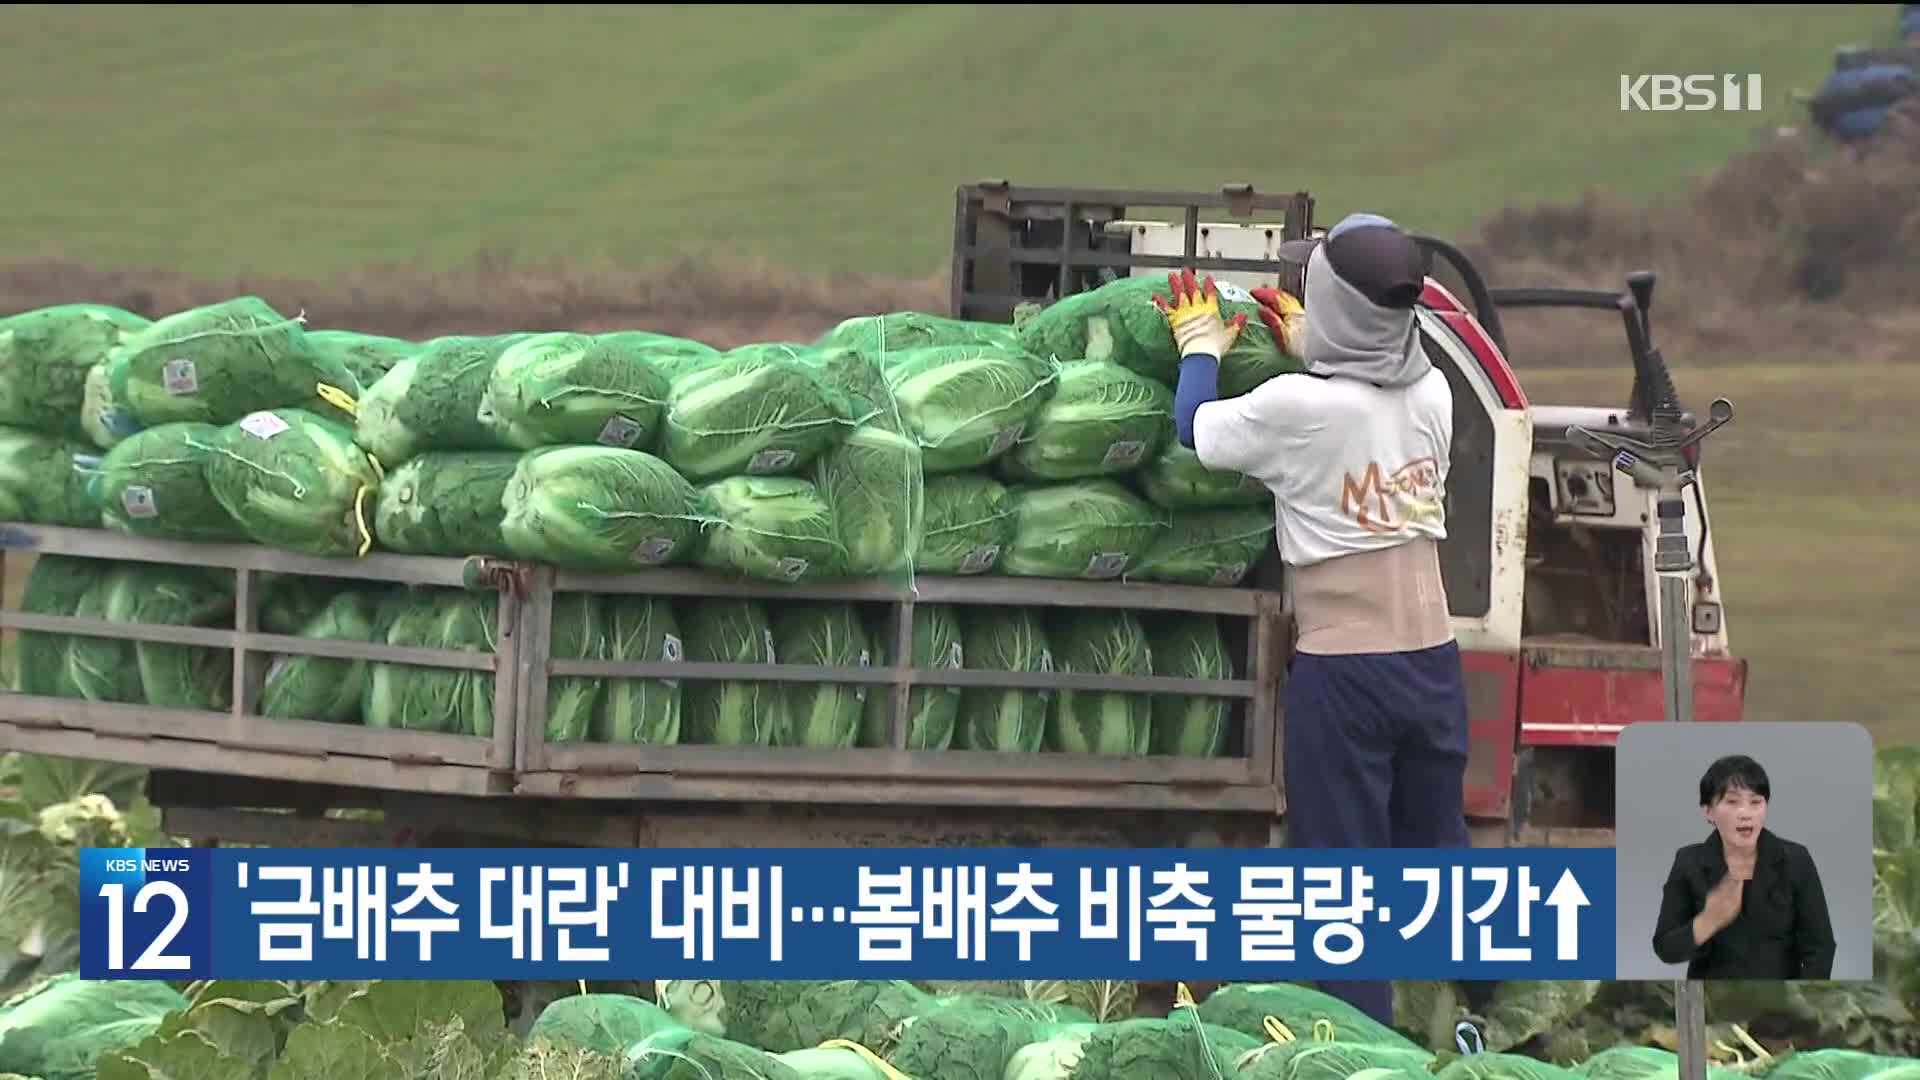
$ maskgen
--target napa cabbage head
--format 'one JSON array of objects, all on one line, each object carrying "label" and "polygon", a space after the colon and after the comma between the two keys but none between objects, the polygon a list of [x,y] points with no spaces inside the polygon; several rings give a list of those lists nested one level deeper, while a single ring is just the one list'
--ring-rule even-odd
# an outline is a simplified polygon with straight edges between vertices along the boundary
[{"label": "napa cabbage head", "polygon": [[[1191,613],[1162,613],[1145,622],[1153,676],[1202,680],[1226,680],[1234,678],[1232,660],[1218,619],[1214,615]],[[1214,757],[1226,752],[1233,700],[1196,694],[1163,693],[1151,695],[1152,727],[1151,747],[1154,754],[1187,757]]]},{"label": "napa cabbage head", "polygon": [[1012,545],[1016,517],[1012,495],[1008,488],[990,476],[979,473],[952,473],[927,478],[924,490],[924,528],[914,567],[921,573],[960,576],[991,572],[998,566],[1002,553]]},{"label": "napa cabbage head", "polygon": [[[1143,693],[1063,689],[1055,696],[1049,716],[1048,746],[1061,752],[1138,756],[1146,755],[1151,748],[1152,708],[1150,697]],[[1151,676],[1152,656],[1145,627],[1138,616],[1127,610],[1110,611],[1068,611],[1054,616],[1047,626],[1048,639],[1059,671],[1080,674]]]},{"label": "napa cabbage head", "polygon": [[511,553],[520,558],[573,568],[614,570],[683,564],[695,557],[701,521],[693,514],[694,488],[663,460],[642,451],[602,446],[549,447],[524,454],[502,497],[504,513],[500,532]]},{"label": "napa cabbage head", "polygon": [[920,449],[911,438],[880,424],[865,424],[853,430],[842,443],[828,449],[816,462],[814,483],[829,509],[844,556],[844,573],[856,577],[910,577],[924,528],[924,485]]},{"label": "napa cabbage head", "polygon": [[[825,667],[872,667],[872,649],[857,607],[847,603],[783,603],[776,609],[772,622],[776,651],[781,663]],[[782,686],[784,729],[775,733],[772,745],[827,749],[854,747],[870,687],[859,683],[799,682]]]},{"label": "napa cabbage head", "polygon": [[1170,517],[1170,525],[1126,572],[1126,579],[1206,586],[1231,587],[1241,583],[1271,545],[1277,521],[1271,509],[1248,509],[1185,511]]},{"label": "napa cabbage head", "polygon": [[1014,576],[1104,579],[1121,577],[1172,529],[1171,514],[1148,503],[1110,478],[1018,489],[1013,497],[1015,520],[1013,543],[1002,559],[1004,573]]},{"label": "napa cabbage head", "polygon": [[1055,481],[1128,473],[1156,453],[1169,426],[1173,395],[1165,385],[1111,363],[1084,361],[1061,365],[1056,388],[1018,444],[998,462],[1004,474],[1015,481]]},{"label": "napa cabbage head", "polygon": [[[1043,748],[1051,693],[1044,689],[1007,689],[970,686],[963,691],[953,746],[965,750],[1033,753]],[[969,669],[1032,673],[1053,673],[1055,666],[1044,623],[1034,610],[1017,607],[982,606],[968,608],[962,615],[963,660]]]},{"label": "napa cabbage head", "polygon": [[[778,733],[787,730],[786,700],[778,684],[770,681],[734,680],[687,680],[682,687],[682,742],[703,745],[771,745]],[[684,635],[687,661],[699,663],[774,664],[779,662],[772,625],[765,606],[748,600],[697,600],[687,605],[680,623]]]},{"label": "napa cabbage head", "polygon": [[856,418],[844,395],[833,391],[802,347],[772,344],[742,347],[678,377],[671,385],[660,454],[696,484],[736,475],[790,475],[806,468],[818,454],[845,436]]},{"label": "napa cabbage head", "polygon": [[481,409],[481,418],[504,444],[526,450],[548,445],[597,444],[651,451],[655,446],[669,388],[669,378],[651,362],[650,352],[663,346],[651,346],[615,335],[596,336],[574,333],[545,333],[518,342],[503,352],[493,368]]},{"label": "napa cabbage head", "polygon": [[907,428],[923,447],[923,466],[929,474],[963,471],[987,465],[1011,449],[1028,430],[1053,392],[1056,374],[1052,364],[1017,348],[987,346],[936,346],[893,355],[886,370],[887,379]]},{"label": "napa cabbage head", "polygon": [[797,477],[735,476],[699,489],[698,508],[707,525],[698,560],[706,569],[769,581],[793,583],[842,577],[847,569],[847,550],[840,537],[831,508],[815,483]]},{"label": "napa cabbage head", "polygon": [[285,408],[256,412],[223,427],[203,445],[190,434],[186,443],[206,455],[204,467],[207,483],[216,499],[255,542],[320,557],[364,556],[374,542],[371,524],[380,482],[378,466],[353,440],[352,428],[302,409]]},{"label": "napa cabbage head", "polygon": [[[952,605],[928,604],[912,608],[911,666],[922,671],[957,670],[966,666],[959,614]],[[953,741],[961,700],[961,687],[921,685],[909,692],[906,750],[947,750]],[[875,686],[870,689],[864,704],[859,746],[873,748],[890,748],[895,696],[891,686]],[[868,624],[875,667],[893,664],[894,620],[883,614]]]}]

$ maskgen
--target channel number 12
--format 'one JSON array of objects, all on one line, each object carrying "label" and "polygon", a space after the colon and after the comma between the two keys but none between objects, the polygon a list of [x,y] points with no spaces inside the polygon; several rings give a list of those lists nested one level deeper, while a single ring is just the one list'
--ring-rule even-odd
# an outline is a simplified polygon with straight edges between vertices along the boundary
[{"label": "channel number 12", "polygon": [[[131,970],[142,971],[188,970],[191,965],[190,957],[170,954],[163,952],[183,927],[188,917],[189,901],[182,889],[172,882],[157,881],[144,884],[133,899],[135,913],[144,913],[155,897],[164,897],[172,902],[173,914],[168,923],[134,962]],[[107,901],[108,962],[106,966],[109,971],[124,970],[124,884],[108,883],[101,886],[100,893]]]}]

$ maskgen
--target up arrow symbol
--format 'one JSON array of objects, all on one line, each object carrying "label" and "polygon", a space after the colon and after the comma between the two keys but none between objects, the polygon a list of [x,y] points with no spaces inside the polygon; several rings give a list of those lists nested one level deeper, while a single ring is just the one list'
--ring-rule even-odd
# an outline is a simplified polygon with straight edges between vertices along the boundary
[{"label": "up arrow symbol", "polygon": [[1592,903],[1580,887],[1571,869],[1566,869],[1544,903],[1557,910],[1557,960],[1572,961],[1578,957],[1578,927],[1579,909]]}]

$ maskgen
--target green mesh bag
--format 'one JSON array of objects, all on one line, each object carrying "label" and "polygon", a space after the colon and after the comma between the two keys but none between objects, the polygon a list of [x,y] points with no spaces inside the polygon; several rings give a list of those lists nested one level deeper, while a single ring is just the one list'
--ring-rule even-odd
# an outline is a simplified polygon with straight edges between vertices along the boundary
[{"label": "green mesh bag", "polygon": [[[912,666],[922,671],[962,669],[966,662],[958,612],[950,605],[928,604],[913,607]],[[961,687],[920,685],[909,691],[907,750],[948,750],[953,740],[961,702]],[[873,686],[865,699],[858,745],[867,748],[891,748],[891,727],[895,690],[886,686]],[[893,619],[886,609],[881,609],[869,623],[869,638],[873,643],[873,664],[880,667],[891,666],[894,636]]]},{"label": "green mesh bag", "polygon": [[831,508],[819,487],[810,480],[787,476],[736,476],[702,487],[697,496],[698,513],[706,522],[697,562],[708,570],[761,580],[792,584],[845,577],[848,560]]},{"label": "green mesh bag", "polygon": [[886,355],[885,374],[906,429],[921,444],[923,469],[929,476],[985,467],[1012,449],[1033,424],[1053,393],[1059,376],[1055,366],[1021,349],[990,345],[933,346]]},{"label": "green mesh bag", "polygon": [[[43,554],[35,557],[19,602],[19,609],[26,614],[75,616],[90,591],[112,570],[114,564],[105,561],[64,555]],[[80,639],[73,635],[24,630],[18,632],[13,685],[18,691],[29,695],[74,698],[84,696],[74,680],[66,658],[71,644]]]},{"label": "green mesh bag", "polygon": [[[962,693],[959,718],[952,745],[961,750],[1031,753],[1041,750],[1047,731],[1051,692],[1044,689],[1004,689],[968,686]],[[1024,607],[969,607],[962,615],[963,660],[969,669],[1008,672],[1052,672],[1056,670],[1045,627],[1037,613]]]},{"label": "green mesh bag", "polygon": [[[1145,621],[1153,676],[1213,680],[1233,679],[1233,665],[1218,618],[1204,614],[1162,612]],[[1182,757],[1216,757],[1226,752],[1230,731],[1232,700],[1195,694],[1151,694],[1152,725],[1151,746],[1153,754]]]},{"label": "green mesh bag", "polygon": [[508,349],[534,336],[524,333],[483,336],[461,335],[432,339],[417,354],[412,365],[399,364],[381,381],[394,380],[394,385],[374,387],[378,405],[361,409],[355,437],[385,464],[395,465],[418,450],[474,450],[511,448],[482,420],[482,410],[497,362]]},{"label": "green mesh bag", "polygon": [[102,457],[91,489],[105,526],[136,536],[216,543],[240,543],[248,538],[246,532],[216,497],[205,473],[209,447],[215,445],[220,429],[208,424],[181,422],[146,429],[120,442]]},{"label": "green mesh bag", "polygon": [[1132,471],[1156,453],[1169,426],[1174,396],[1167,386],[1115,364],[1089,361],[1062,363],[1054,391],[1015,446],[998,460],[1000,474],[1014,482],[1052,482],[1115,475]]},{"label": "green mesh bag", "polygon": [[855,405],[829,381],[808,349],[789,345],[766,344],[741,347],[680,375],[671,383],[660,455],[694,483],[706,483],[733,476],[788,476],[804,471],[818,455],[845,437],[856,421]]},{"label": "green mesh bag", "polygon": [[[1680,1062],[1677,1054],[1656,1047],[1620,1046],[1599,1052],[1572,1070],[1587,1080],[1680,1080]],[[1706,1071],[1707,1080],[1740,1080],[1746,1073],[1710,1065]]]},{"label": "green mesh bag", "polygon": [[[1416,1047],[1313,1040],[1302,1034],[1290,1041],[1266,1044],[1239,1059],[1239,1076],[1245,1080],[1346,1080],[1366,1072],[1371,1080],[1413,1080],[1427,1076],[1434,1055]],[[1376,1074],[1371,1070],[1385,1070],[1385,1074]]]},{"label": "green mesh bag", "polygon": [[626,1052],[624,1080],[805,1080],[798,1073],[769,1053],[744,1043],[681,1028],[657,1032],[632,1045]]},{"label": "green mesh bag", "polygon": [[1270,1016],[1303,1039],[1310,1033],[1325,1032],[1331,1041],[1420,1049],[1411,1040],[1344,1001],[1310,987],[1292,983],[1234,983],[1221,986],[1198,1005],[1199,1017],[1206,1023],[1230,1028],[1258,1038],[1265,1038],[1265,1019]]},{"label": "green mesh bag", "polygon": [[[771,681],[688,679],[681,689],[681,742],[700,745],[770,745],[778,732],[786,729],[785,700],[777,683]],[[779,662],[767,607],[749,600],[709,600],[692,601],[683,609],[680,622],[688,661],[703,663],[774,664]]]},{"label": "green mesh bag", "polygon": [[1209,469],[1201,463],[1196,451],[1180,444],[1170,421],[1165,430],[1158,452],[1137,471],[1137,483],[1149,502],[1166,509],[1175,510],[1270,506],[1274,500],[1271,491],[1258,479],[1235,472]]},{"label": "green mesh bag", "polygon": [[144,428],[172,422],[231,423],[255,411],[286,407],[318,412],[337,422],[352,424],[351,404],[364,389],[337,356],[316,348],[308,341],[300,319],[283,316],[259,297],[247,296],[170,315],[126,337],[106,363],[113,395]]},{"label": "green mesh bag", "polygon": [[1241,584],[1270,546],[1276,527],[1276,517],[1268,507],[1184,512],[1170,515],[1169,526],[1125,573],[1125,579],[1203,586],[1229,587]]},{"label": "green mesh bag", "polygon": [[1456,1058],[1436,1073],[1430,1074],[1442,1080],[1576,1080],[1579,1074],[1565,1068],[1524,1055],[1511,1053],[1477,1053]]},{"label": "green mesh bag", "polygon": [[[1036,354],[1063,362],[1079,359],[1109,361],[1169,386],[1177,381],[1180,355],[1165,316],[1154,302],[1155,295],[1172,299],[1165,273],[1123,278],[1096,289],[1070,296],[1042,309],[1019,326],[1022,343]],[[1219,390],[1223,398],[1242,395],[1275,375],[1303,370],[1303,365],[1280,350],[1258,313],[1259,306],[1245,290],[1221,283],[1221,314],[1226,321],[1244,313],[1249,317],[1234,346],[1220,362]]]},{"label": "green mesh bag", "polygon": [[[1048,716],[1047,748],[1068,753],[1144,756],[1151,750],[1153,713],[1151,696],[1141,693],[1063,689],[1055,693]],[[1065,611],[1048,618],[1046,631],[1054,662],[1063,673],[1139,676],[1152,675],[1152,658],[1145,627],[1137,615],[1125,610]]]},{"label": "green mesh bag", "polygon": [[504,558],[512,556],[501,531],[506,514],[505,494],[523,456],[518,451],[428,451],[389,471],[381,482],[374,515],[374,531],[383,548],[406,554],[451,556],[488,555]]},{"label": "green mesh bag", "polygon": [[1067,1028],[1090,1023],[1092,1018],[1077,1010],[1044,1004],[980,996],[949,998],[904,1022],[897,1042],[887,1056],[888,1063],[915,1080],[1000,1080],[1021,1048],[1046,1039]]},{"label": "green mesh bag", "polygon": [[204,442],[189,435],[186,442],[206,455],[204,473],[214,496],[254,542],[319,557],[352,557],[366,554],[375,542],[371,527],[380,483],[378,465],[354,442],[352,428],[302,409],[282,408],[253,413],[223,428]]},{"label": "green mesh bag", "polygon": [[1132,1080],[1139,1077],[1233,1077],[1236,1071],[1236,1059],[1258,1048],[1261,1041],[1236,1030],[1203,1024],[1188,1010],[1178,1010],[1167,1019],[1130,1019],[1098,1026],[1080,1048],[1080,1058],[1072,1073],[1072,1080]]},{"label": "green mesh bag", "polygon": [[354,375],[364,393],[369,390],[399,362],[417,355],[423,347],[417,342],[348,330],[314,330],[307,333],[308,343],[317,351],[336,360]]},{"label": "green mesh bag", "polygon": [[504,492],[501,535],[515,557],[574,569],[615,571],[685,564],[698,556],[701,520],[694,512],[694,490],[688,481],[661,459],[642,451],[602,446],[550,447],[525,453]]},{"label": "green mesh bag", "polygon": [[668,376],[653,361],[655,353],[697,354],[706,347],[688,341],[678,350],[673,343],[643,343],[623,336],[548,332],[528,338],[503,351],[494,367],[479,412],[481,420],[503,444],[527,450],[543,446],[595,444],[652,451],[658,440],[670,384]]},{"label": "green mesh bag", "polygon": [[667,982],[661,998],[679,1021],[698,1030],[748,1044],[773,1053],[790,1053],[840,1039],[872,1048],[887,1045],[902,1021],[932,1007],[934,999],[908,982],[891,980],[693,980]]},{"label": "green mesh bag", "polygon": [[[489,737],[493,733],[495,676],[491,670],[435,667],[389,662],[371,664],[362,706],[363,722],[370,727]],[[391,645],[487,654],[497,652],[498,597],[494,593],[445,588],[398,590],[383,601],[375,621],[376,639]]]},{"label": "green mesh bag", "polygon": [[0,1071],[43,1080],[94,1080],[97,1058],[104,1054],[132,1047],[157,1031],[168,1014],[187,1009],[187,999],[165,982],[86,980],[62,973],[0,1004]]},{"label": "green mesh bag", "polygon": [[[370,663],[362,660],[291,654],[275,657],[263,679],[258,712],[265,717],[337,723],[358,722],[368,682]],[[364,642],[372,641],[379,593],[373,589],[350,589],[337,592],[318,612],[302,621],[293,634],[301,638]]]},{"label": "green mesh bag", "polygon": [[655,1034],[682,1027],[665,1009],[640,998],[610,993],[587,993],[560,998],[544,1008],[529,1030],[528,1042],[543,1038],[606,1054],[622,1054],[630,1047]]},{"label": "green mesh bag", "polygon": [[962,320],[916,312],[899,312],[850,318],[838,324],[819,339],[817,345],[849,347],[869,356],[883,359],[890,355],[925,347],[986,345],[1007,348],[1018,347],[1018,336],[1012,327],[1001,324]]},{"label": "green mesh bag", "polygon": [[[607,655],[607,630],[599,597],[591,593],[565,592],[555,596],[552,605],[550,651],[555,660],[604,660]],[[544,740],[549,743],[571,743],[588,741],[601,701],[602,679],[584,676],[553,676],[549,678]]]},{"label": "green mesh bag", "polygon": [[955,576],[989,573],[997,567],[1002,554],[1012,545],[1016,520],[1012,492],[996,479],[980,473],[953,473],[927,478],[924,491],[924,524],[916,566],[918,573]]},{"label": "green mesh bag", "polygon": [[[591,726],[590,740],[602,743],[669,745],[679,741],[681,728],[681,684],[679,680],[637,677],[611,677],[604,680],[600,702]],[[610,594],[602,599],[602,613],[606,623],[606,659],[618,661],[677,663],[684,659],[685,651],[675,614],[668,600],[642,596]]]},{"label": "green mesh bag", "polygon": [[79,441],[20,428],[0,428],[0,521],[69,527],[99,527],[102,523],[101,511],[89,492],[100,461],[91,448]]},{"label": "green mesh bag", "polygon": [[1002,572],[1010,576],[1102,580],[1122,578],[1175,528],[1171,514],[1148,503],[1109,477],[1059,484],[1015,489],[1012,498],[1015,520],[1013,542],[1001,559]]},{"label": "green mesh bag", "polygon": [[90,439],[82,420],[88,376],[127,336],[152,325],[146,318],[109,305],[71,304],[43,308],[0,319],[0,424],[73,439]]},{"label": "green mesh bag", "polygon": [[[794,603],[783,603],[773,609],[772,626],[776,652],[782,663],[828,667],[872,667],[872,648],[858,608],[848,603]],[[841,750],[856,745],[870,688],[860,683],[798,682],[782,686],[784,727],[774,733],[772,745]]]}]

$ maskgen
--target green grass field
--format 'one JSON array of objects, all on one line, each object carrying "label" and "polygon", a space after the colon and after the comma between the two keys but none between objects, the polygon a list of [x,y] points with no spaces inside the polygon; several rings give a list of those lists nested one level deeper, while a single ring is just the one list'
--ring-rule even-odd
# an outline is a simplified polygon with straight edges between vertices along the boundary
[{"label": "green grass field", "polygon": [[[1132,17],[1099,5],[617,6],[397,6],[15,8],[0,29],[0,100],[5,100],[9,166],[0,179],[0,250],[222,274],[243,271],[321,275],[371,261],[459,262],[477,250],[648,259],[677,251],[760,254],[799,269],[924,274],[946,257],[954,185],[992,175],[1033,183],[1211,189],[1224,181],[1317,192],[1324,214],[1376,208],[1438,233],[1465,232],[1499,207],[1572,197],[1590,185],[1650,197],[1800,115],[1786,91],[1816,86],[1836,45],[1882,36],[1894,23],[1892,4],[1747,9],[1695,7],[1212,6]],[[1620,72],[1762,72],[1770,101],[1761,113],[1620,113]]]},{"label": "green grass field", "polygon": [[[1103,6],[448,7],[14,8],[0,26],[0,76],[9,166],[0,172],[0,261],[56,254],[100,266],[162,266],[202,275],[276,274],[323,281],[375,262],[456,266],[483,252],[644,262],[684,252],[762,257],[795,271],[927,275],[947,257],[954,185],[992,175],[1030,183],[1206,189],[1228,180],[1316,192],[1324,221],[1355,208],[1384,210],[1433,233],[1465,237],[1499,208],[1574,200],[1590,188],[1641,201],[1667,196],[1779,126],[1805,123],[1788,90],[1816,88],[1837,45],[1885,39],[1894,4],[1776,7],[1206,7],[1126,20]],[[1740,407],[1736,425],[1714,438],[1709,466],[1717,543],[1734,647],[1753,660],[1753,715],[1866,720],[1882,740],[1920,740],[1920,631],[1911,543],[1920,512],[1898,497],[1896,462],[1920,460],[1920,385],[1868,364],[1688,353],[1680,386],[1696,404],[1723,393]],[[1762,72],[1769,101],[1760,113],[1620,113],[1616,103],[1621,72]],[[1617,327],[1594,331],[1604,370],[1520,369],[1535,401],[1619,401],[1625,393]]]}]

